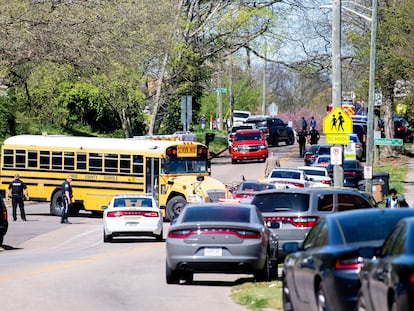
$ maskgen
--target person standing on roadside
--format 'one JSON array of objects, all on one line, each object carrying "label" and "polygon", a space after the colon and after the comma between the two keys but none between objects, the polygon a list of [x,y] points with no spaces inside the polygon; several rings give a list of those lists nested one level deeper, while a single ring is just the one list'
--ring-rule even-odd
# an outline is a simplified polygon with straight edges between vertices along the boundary
[{"label": "person standing on roadside", "polygon": [[303,157],[305,152],[306,143],[307,139],[307,132],[301,128],[298,132],[297,135],[297,141],[299,145],[299,151],[300,157]]},{"label": "person standing on roadside", "polygon": [[318,131],[317,131],[313,126],[309,132],[309,137],[310,143],[311,145],[318,144],[319,138],[320,140],[320,135]]},{"label": "person standing on roadside", "polygon": [[69,212],[72,205],[72,200],[73,194],[71,185],[72,177],[70,174],[62,184],[61,186],[62,196],[62,208],[61,223],[64,224],[64,223],[69,224],[68,217]]},{"label": "person standing on roadside", "polygon": [[20,212],[20,216],[23,221],[26,221],[26,216],[24,206],[24,199],[29,199],[28,192],[26,184],[22,181],[20,179],[20,175],[16,173],[14,177],[14,180],[10,183],[8,188],[7,191],[7,198],[11,199],[12,201],[12,205],[13,221],[17,221],[17,205],[19,205]]}]

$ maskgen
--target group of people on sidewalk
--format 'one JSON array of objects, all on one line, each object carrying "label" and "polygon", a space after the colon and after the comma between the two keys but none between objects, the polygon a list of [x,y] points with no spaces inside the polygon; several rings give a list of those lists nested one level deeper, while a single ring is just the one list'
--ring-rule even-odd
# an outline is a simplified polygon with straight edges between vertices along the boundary
[{"label": "group of people on sidewalk", "polygon": [[307,126],[308,124],[304,117],[302,117],[301,122],[301,127],[298,129],[297,134],[297,141],[299,145],[299,157],[303,157],[306,151],[306,144],[308,143],[312,145],[317,144],[318,144],[320,138],[320,134],[318,130],[316,128],[316,121],[314,117],[312,115],[310,122],[310,129],[311,130],[307,131]]},{"label": "group of people on sidewalk", "polygon": [[[9,184],[6,195],[7,199],[11,200],[13,221],[17,221],[17,207],[19,207],[20,212],[20,216],[23,221],[27,221],[26,216],[24,205],[24,201],[29,199],[28,189],[26,184],[20,179],[20,175],[16,173],[13,181]],[[73,195],[72,187],[71,186],[72,177],[70,174],[66,179],[61,185],[62,199],[62,208],[61,223],[70,224],[68,217],[70,209],[73,203],[72,199]]]}]

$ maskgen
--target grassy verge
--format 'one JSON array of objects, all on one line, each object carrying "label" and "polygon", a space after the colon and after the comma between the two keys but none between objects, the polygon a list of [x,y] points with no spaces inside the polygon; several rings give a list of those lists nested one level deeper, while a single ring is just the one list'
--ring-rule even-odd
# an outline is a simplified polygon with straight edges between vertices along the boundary
[{"label": "grassy verge", "polygon": [[233,287],[231,291],[231,296],[234,302],[246,306],[248,309],[256,311],[262,310],[267,308],[269,309],[282,310],[282,281],[273,281],[271,282],[258,282],[246,283],[239,285]]}]

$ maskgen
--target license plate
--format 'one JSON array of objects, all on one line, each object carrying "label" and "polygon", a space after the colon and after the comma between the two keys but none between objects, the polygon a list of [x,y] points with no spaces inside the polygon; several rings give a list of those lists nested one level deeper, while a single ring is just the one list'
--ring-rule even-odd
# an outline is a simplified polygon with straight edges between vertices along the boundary
[{"label": "license plate", "polygon": [[126,222],[125,225],[127,227],[135,227],[139,225],[139,222]]},{"label": "license plate", "polygon": [[222,256],[222,248],[205,248],[204,251],[204,255],[207,256],[213,257],[213,256],[217,257],[218,256]]}]

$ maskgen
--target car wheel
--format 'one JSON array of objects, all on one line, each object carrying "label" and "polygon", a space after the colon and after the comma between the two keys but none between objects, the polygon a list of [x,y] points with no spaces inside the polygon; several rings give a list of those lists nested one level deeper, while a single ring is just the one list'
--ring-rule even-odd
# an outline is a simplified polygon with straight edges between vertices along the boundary
[{"label": "car wheel", "polygon": [[274,135],[273,137],[272,144],[273,146],[278,147],[279,143],[277,135]]},{"label": "car wheel", "polygon": [[163,239],[163,229],[159,235],[155,235],[155,238],[160,241],[164,240]]},{"label": "car wheel", "polygon": [[180,196],[173,196],[168,202],[166,206],[166,209],[167,215],[170,221],[176,216],[180,214],[187,202],[184,197]]},{"label": "car wheel", "polygon": [[294,310],[292,304],[289,289],[288,289],[286,281],[285,276],[283,276],[282,287],[282,299],[283,311],[292,311]]},{"label": "car wheel", "polygon": [[194,278],[194,276],[193,272],[189,272],[188,271],[184,273],[183,273],[182,277],[185,282],[189,283],[193,282]]},{"label": "car wheel", "polygon": [[0,236],[0,246],[4,245],[3,244],[4,239],[4,235],[2,233]]},{"label": "car wheel", "polygon": [[112,240],[112,234],[106,234],[104,229],[103,233],[103,237],[104,243],[107,243],[112,242],[113,238]]},{"label": "car wheel", "polygon": [[269,255],[267,253],[266,255],[265,262],[262,269],[255,272],[254,275],[255,279],[258,281],[268,281],[270,280],[271,268],[271,263],[269,259]]},{"label": "car wheel", "polygon": [[168,263],[166,263],[166,283],[169,284],[179,284],[180,280],[180,276],[178,272],[171,269],[168,265]]},{"label": "car wheel", "polygon": [[365,300],[361,292],[359,292],[358,295],[357,306],[357,310],[360,311],[366,311],[367,309],[366,310],[366,305]]},{"label": "car wheel", "polygon": [[327,306],[326,301],[326,297],[324,289],[322,285],[323,284],[319,284],[318,289],[316,295],[317,310],[320,311],[331,311]]},{"label": "car wheel", "polygon": [[293,134],[289,134],[288,146],[289,145],[293,145],[295,141],[294,135]]},{"label": "car wheel", "polygon": [[52,198],[52,200],[50,204],[50,212],[52,215],[61,216],[62,214],[63,208],[63,204],[61,192],[60,190],[57,190],[54,194]]}]

